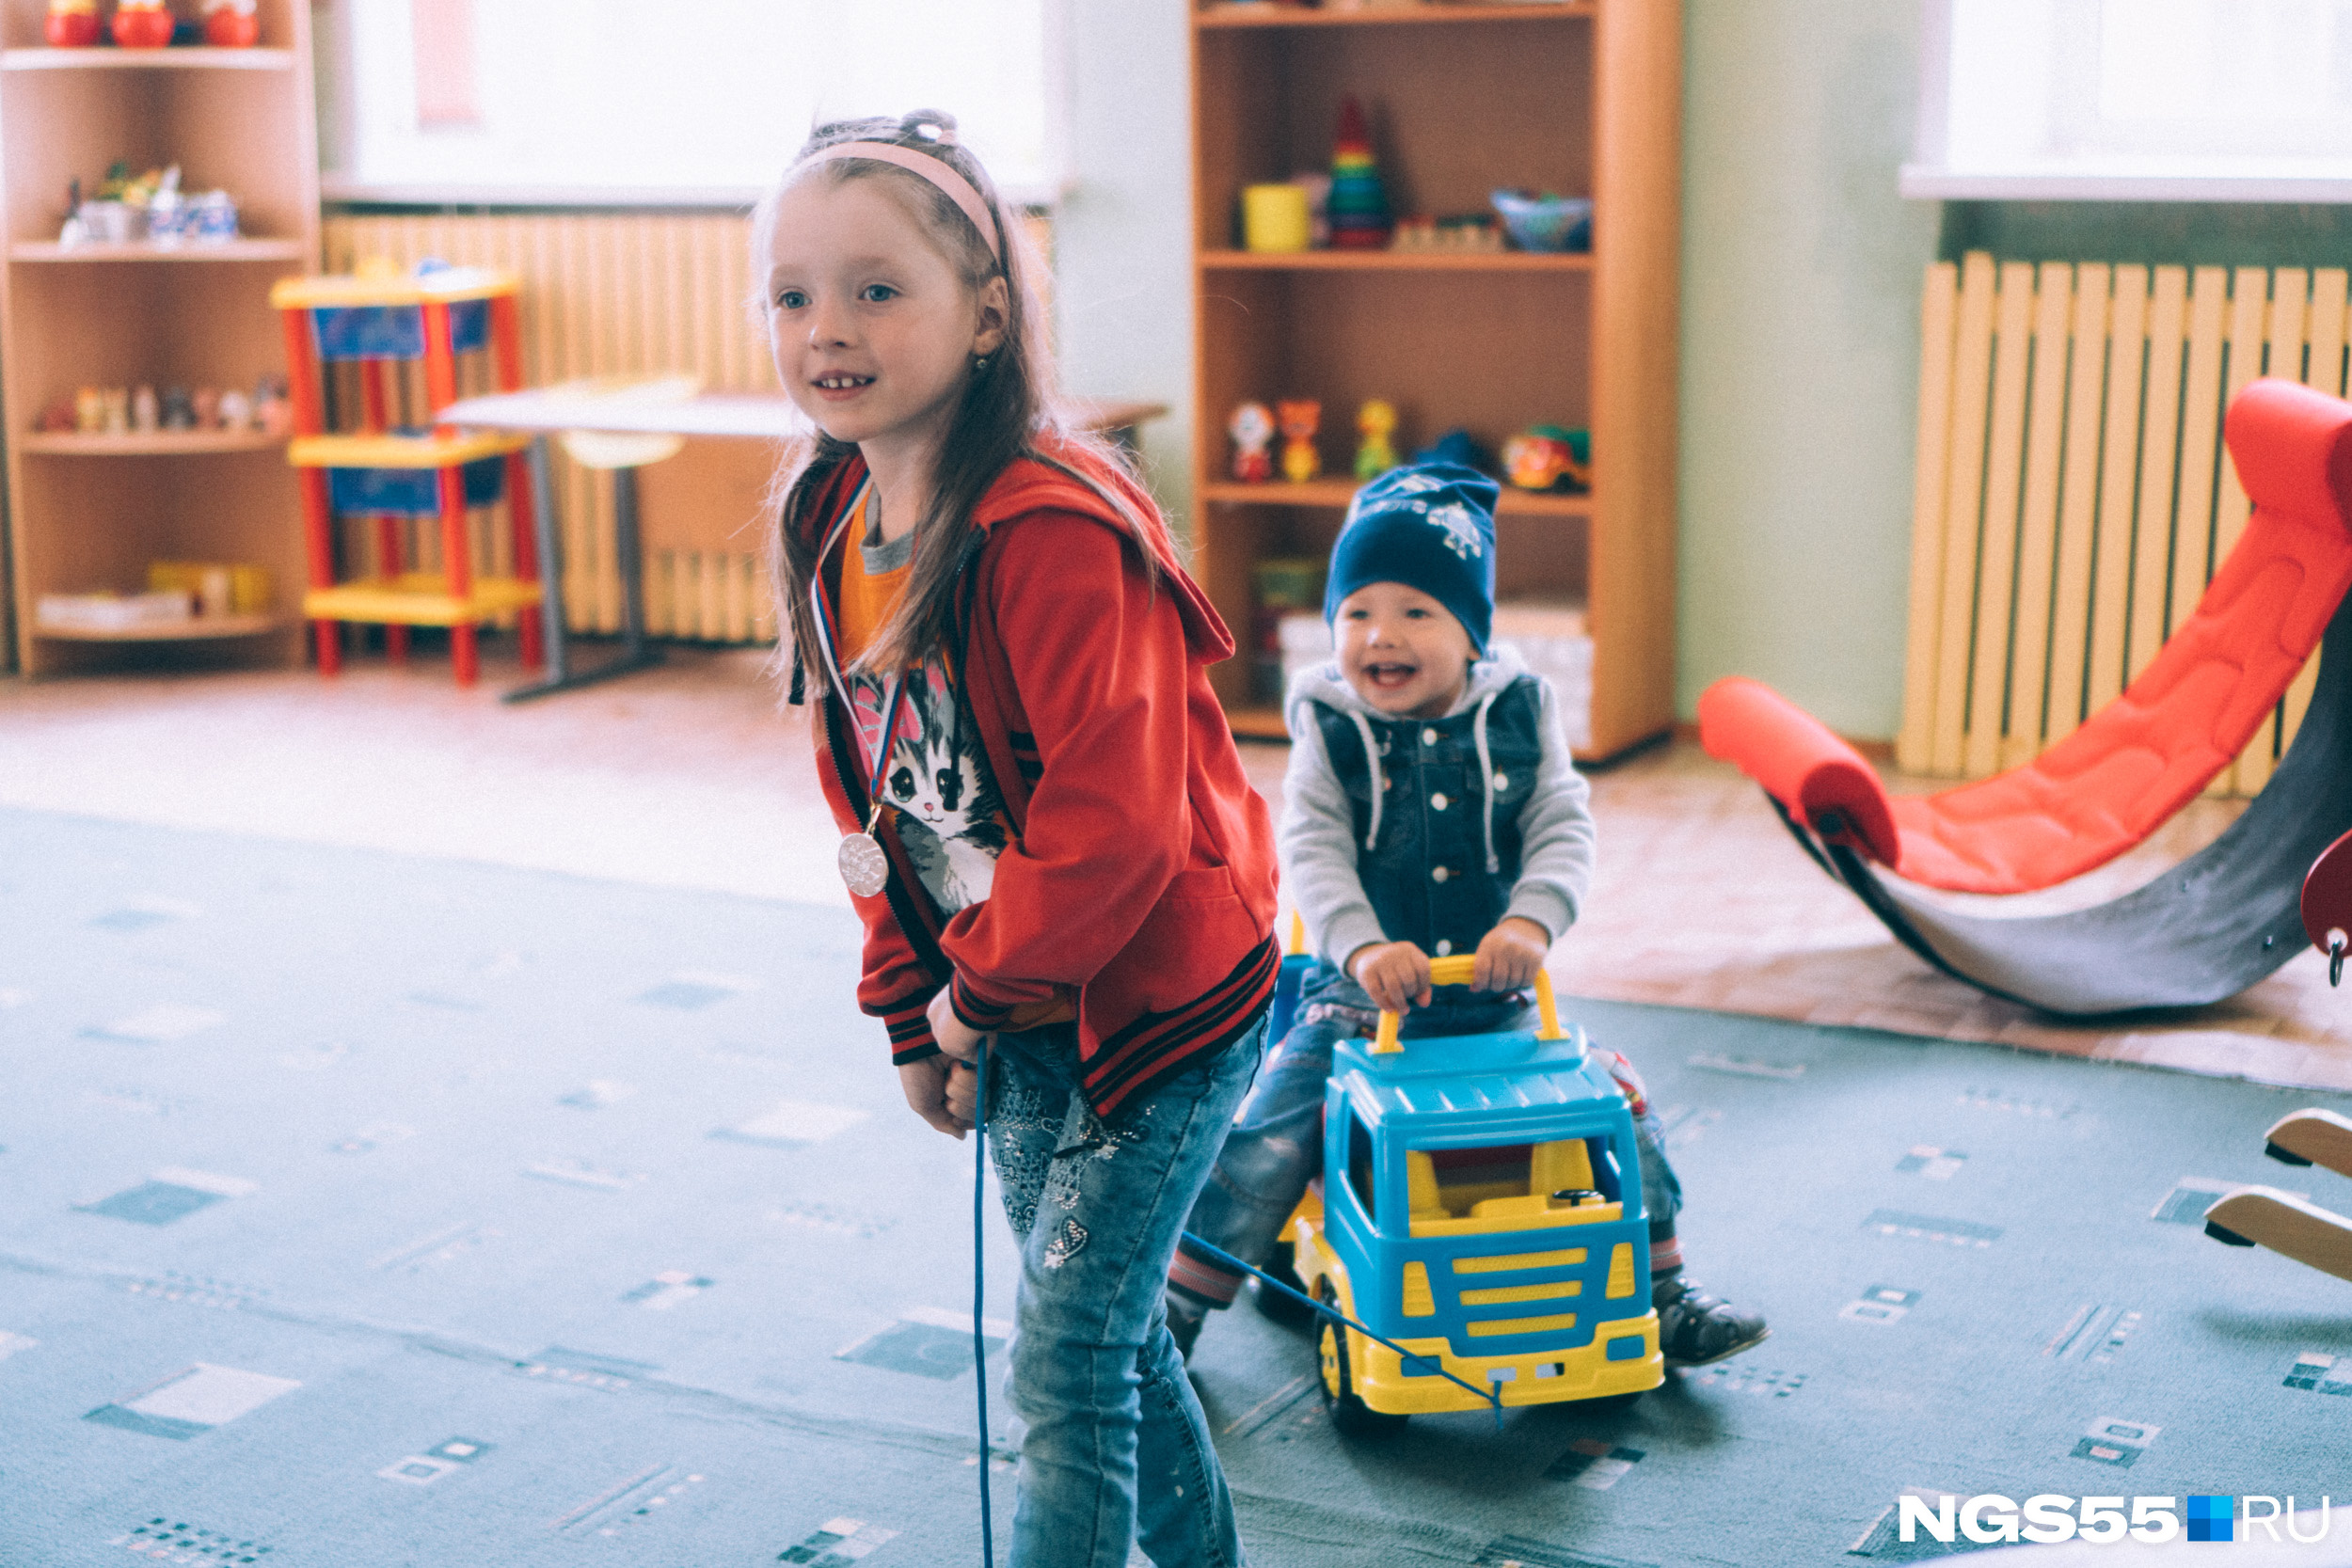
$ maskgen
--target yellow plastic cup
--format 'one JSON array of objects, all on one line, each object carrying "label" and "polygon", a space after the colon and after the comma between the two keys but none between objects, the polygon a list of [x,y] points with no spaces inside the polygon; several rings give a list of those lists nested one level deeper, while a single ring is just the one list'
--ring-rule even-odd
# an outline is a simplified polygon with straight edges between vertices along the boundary
[{"label": "yellow plastic cup", "polygon": [[1310,249],[1311,231],[1309,194],[1304,186],[1288,182],[1249,185],[1243,190],[1243,224],[1246,248],[1252,252],[1293,252]]}]

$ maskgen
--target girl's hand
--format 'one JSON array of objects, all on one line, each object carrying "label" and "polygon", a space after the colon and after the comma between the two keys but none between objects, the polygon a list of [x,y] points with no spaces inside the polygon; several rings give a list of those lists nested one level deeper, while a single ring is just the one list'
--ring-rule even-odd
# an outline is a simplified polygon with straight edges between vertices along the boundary
[{"label": "girl's hand", "polygon": [[[898,1066],[902,1090],[911,1108],[933,1129],[961,1140],[972,1124],[969,1115],[974,1074],[967,1070],[958,1070],[954,1059],[937,1054]],[[966,1085],[965,1107],[961,1117],[955,1108],[952,1085],[960,1078]]]},{"label": "girl's hand", "polygon": [[1382,1009],[1402,1014],[1411,1006],[1428,1006],[1433,998],[1429,959],[1415,944],[1406,942],[1364,945],[1350,957],[1346,968]]},{"label": "girl's hand", "polygon": [[1472,990],[1486,991],[1506,991],[1532,985],[1549,954],[1549,935],[1537,924],[1519,916],[1503,919],[1481,941],[1474,958]]},{"label": "girl's hand", "polygon": [[928,1019],[933,1037],[947,1056],[968,1063],[977,1062],[983,1035],[965,1024],[955,1013],[948,989],[943,989],[934,997],[928,1009]]}]

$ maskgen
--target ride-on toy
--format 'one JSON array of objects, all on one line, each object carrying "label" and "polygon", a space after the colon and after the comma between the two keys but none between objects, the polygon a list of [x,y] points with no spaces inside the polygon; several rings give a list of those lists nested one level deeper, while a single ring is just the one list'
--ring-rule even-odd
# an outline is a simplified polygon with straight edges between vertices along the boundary
[{"label": "ride-on toy", "polygon": [[[1325,1100],[1325,1173],[1284,1227],[1306,1291],[1395,1346],[1323,1319],[1317,1340],[1320,1375],[1336,1426],[1366,1436],[1399,1427],[1411,1414],[1491,1408],[1470,1389],[1491,1389],[1506,1407],[1629,1396],[1658,1386],[1664,1379],[1657,1317],[1650,1304],[1649,1242],[1631,1113],[1620,1089],[1590,1054],[1581,1029],[1561,1029],[1548,975],[1537,974],[1539,1029],[1401,1042],[1396,1014],[1383,1013],[1376,1040],[1341,1043]],[[1432,984],[1469,984],[1474,958],[1467,954],[1432,960]]]}]

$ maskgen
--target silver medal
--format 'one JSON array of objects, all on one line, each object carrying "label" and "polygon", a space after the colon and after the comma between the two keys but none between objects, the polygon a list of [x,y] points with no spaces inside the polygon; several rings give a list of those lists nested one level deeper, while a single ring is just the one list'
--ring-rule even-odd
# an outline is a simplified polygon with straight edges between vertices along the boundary
[{"label": "silver medal", "polygon": [[885,852],[875,837],[866,832],[845,836],[837,850],[837,864],[846,884],[854,895],[870,897],[882,892],[888,881],[889,864]]}]

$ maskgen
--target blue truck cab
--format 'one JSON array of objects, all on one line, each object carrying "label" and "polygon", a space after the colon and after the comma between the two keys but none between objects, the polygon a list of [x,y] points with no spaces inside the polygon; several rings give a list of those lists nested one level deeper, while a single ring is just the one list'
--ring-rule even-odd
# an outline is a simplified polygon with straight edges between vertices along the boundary
[{"label": "blue truck cab", "polygon": [[1415,1413],[1486,1409],[1488,1403],[1435,1371],[1438,1368],[1516,1406],[1628,1396],[1657,1386],[1664,1378],[1656,1315],[1650,1305],[1649,1243],[1631,1112],[1616,1084],[1592,1057],[1581,1029],[1557,1027],[1548,980],[1540,984],[1541,1030],[1394,1042],[1393,1016],[1384,1018],[1380,1039],[1342,1044],[1325,1098],[1325,1174],[1285,1227],[1296,1271],[1309,1291],[1408,1353],[1321,1320],[1318,1368],[1336,1420],[1344,1430],[1375,1432]]}]

